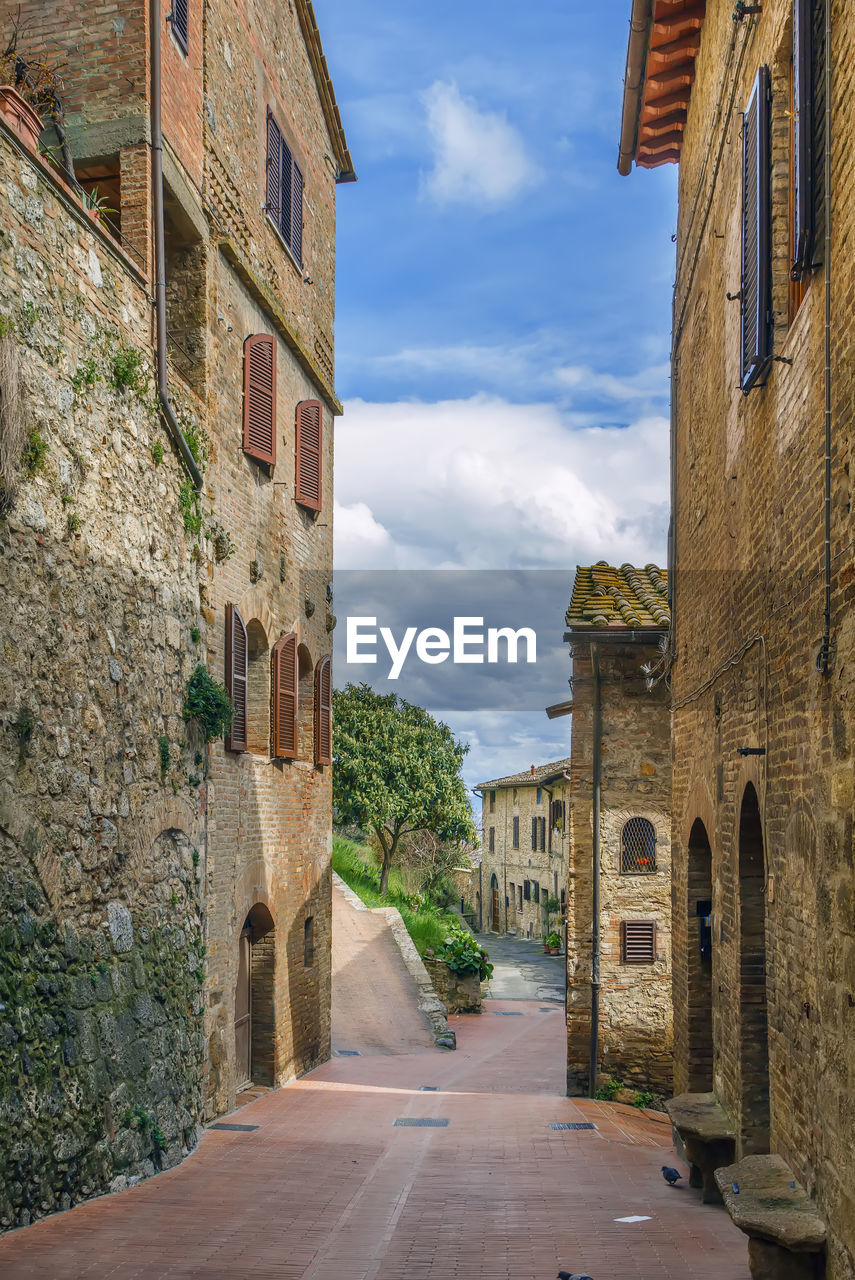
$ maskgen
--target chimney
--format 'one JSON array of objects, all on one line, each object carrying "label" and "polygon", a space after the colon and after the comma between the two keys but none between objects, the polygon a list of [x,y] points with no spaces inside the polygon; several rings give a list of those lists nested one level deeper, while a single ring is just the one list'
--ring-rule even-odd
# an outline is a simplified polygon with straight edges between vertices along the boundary
[{"label": "chimney", "polygon": [[531,775],[534,776],[536,771],[535,766],[533,763],[531,766]]}]

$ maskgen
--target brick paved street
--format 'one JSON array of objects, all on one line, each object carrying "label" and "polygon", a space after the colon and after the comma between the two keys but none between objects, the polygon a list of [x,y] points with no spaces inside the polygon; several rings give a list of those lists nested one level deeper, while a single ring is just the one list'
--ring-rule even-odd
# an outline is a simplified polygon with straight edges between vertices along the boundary
[{"label": "brick paved street", "polygon": [[[259,1126],[250,1132],[207,1131],[196,1154],[181,1166],[119,1195],[102,1198],[14,1233],[0,1242],[0,1273],[4,1280],[185,1277],[278,1280],[481,1280],[552,1280],[558,1268],[587,1271],[597,1280],[747,1280],[745,1241],[722,1210],[703,1206],[685,1185],[670,1190],[662,1181],[658,1167],[674,1160],[667,1124],[629,1108],[563,1098],[563,1015],[557,1006],[544,1013],[537,1002],[493,1001],[482,1016],[453,1018],[459,1050],[336,1059],[282,1090],[263,1095],[240,1109],[233,1121]],[[392,1127],[397,1117],[448,1118],[447,1128]],[[594,1131],[551,1131],[550,1122],[594,1122]],[[650,1218],[638,1224],[615,1221],[632,1214]],[[438,1085],[442,1092],[419,1092],[421,1085]]]}]

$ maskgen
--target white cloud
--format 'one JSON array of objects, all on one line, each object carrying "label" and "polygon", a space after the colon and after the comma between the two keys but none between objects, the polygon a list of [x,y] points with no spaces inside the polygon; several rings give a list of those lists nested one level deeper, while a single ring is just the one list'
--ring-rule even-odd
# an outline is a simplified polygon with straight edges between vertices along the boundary
[{"label": "white cloud", "polygon": [[465,568],[569,567],[603,558],[641,563],[663,560],[668,496],[668,423],[662,416],[641,417],[627,427],[571,429],[560,409],[549,403],[514,404],[495,396],[479,395],[467,400],[385,403],[349,402],[336,445],[336,489],[346,515],[336,528],[336,565],[340,568]]},{"label": "white cloud", "polygon": [[422,95],[434,156],[434,169],[423,177],[423,189],[438,205],[469,204],[499,206],[539,179],[539,172],[528,156],[522,137],[503,114],[480,110],[474,101],[462,96],[456,84],[437,81]]}]

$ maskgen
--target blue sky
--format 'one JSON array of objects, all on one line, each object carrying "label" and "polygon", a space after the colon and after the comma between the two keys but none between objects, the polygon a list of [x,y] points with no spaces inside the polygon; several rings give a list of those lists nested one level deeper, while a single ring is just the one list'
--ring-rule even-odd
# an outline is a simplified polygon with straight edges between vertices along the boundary
[{"label": "blue sky", "polygon": [[[667,519],[667,418],[669,319],[676,209],[674,167],[618,177],[616,160],[630,0],[548,0],[518,5],[504,0],[382,4],[377,0],[315,0],[315,8],[359,182],[338,190],[337,387],[347,412],[336,428],[336,565],[340,568],[566,568],[568,594],[575,565],[597,559],[663,562]],[[472,744],[471,775],[508,772],[566,754],[568,724],[498,708],[480,721],[445,716]],[[556,602],[556,629],[564,606]]]}]

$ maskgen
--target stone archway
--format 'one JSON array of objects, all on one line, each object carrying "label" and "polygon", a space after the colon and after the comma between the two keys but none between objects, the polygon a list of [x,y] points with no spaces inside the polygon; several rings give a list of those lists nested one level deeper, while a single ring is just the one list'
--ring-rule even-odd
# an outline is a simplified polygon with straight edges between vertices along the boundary
[{"label": "stone archway", "polygon": [[743,794],[739,824],[739,1001],[740,1027],[740,1156],[766,1153],[769,1149],[770,1104],[769,1099],[769,1062],[766,972],[765,905],[766,881],[763,833],[758,798],[753,783],[749,782]]},{"label": "stone archway", "polygon": [[264,903],[256,903],[246,916],[238,941],[238,965],[234,1007],[235,1079],[237,1090],[253,1085],[272,1085],[275,1077],[274,1047],[275,1043],[274,981],[275,961],[275,931],[273,918]]},{"label": "stone archway", "polygon": [[711,1092],[713,1088],[714,1053],[712,999],[712,956],[713,938],[711,924],[712,902],[712,854],[706,827],[699,817],[691,828],[688,845],[687,908],[688,948],[687,962],[688,996],[688,1088],[690,1092]]}]

